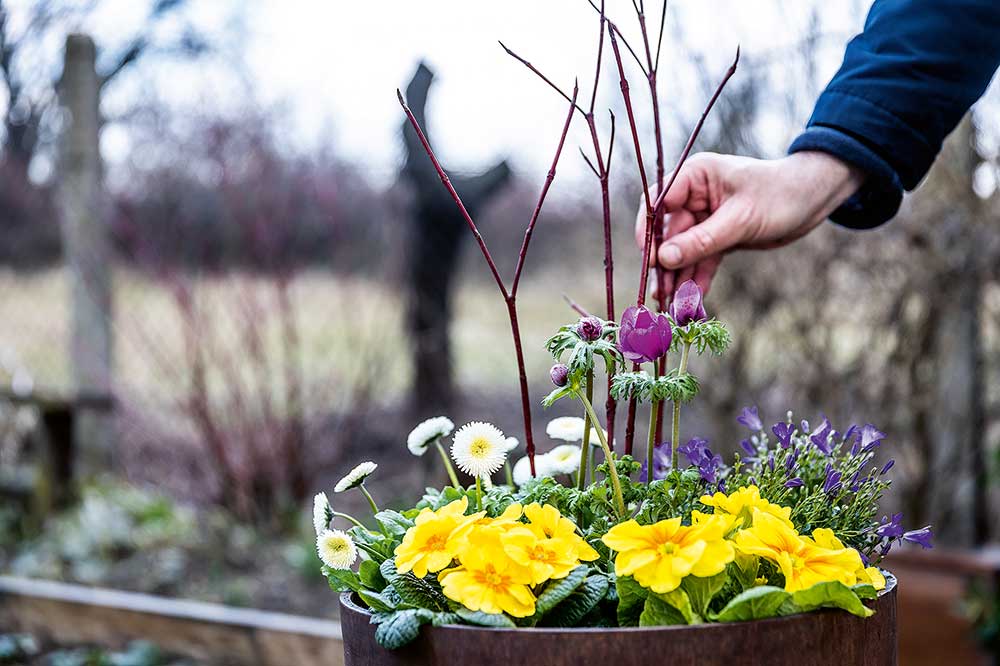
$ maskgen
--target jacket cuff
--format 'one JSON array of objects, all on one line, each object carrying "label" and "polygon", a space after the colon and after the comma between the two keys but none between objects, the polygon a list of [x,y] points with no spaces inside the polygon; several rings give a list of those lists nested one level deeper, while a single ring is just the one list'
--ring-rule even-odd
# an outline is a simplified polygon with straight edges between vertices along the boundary
[{"label": "jacket cuff", "polygon": [[804,151],[821,151],[834,156],[864,172],[866,176],[863,186],[830,215],[830,220],[844,227],[856,229],[870,229],[885,223],[896,214],[901,204],[903,189],[899,176],[889,164],[860,140],[841,130],[815,124],[797,137],[788,150],[789,154]]}]

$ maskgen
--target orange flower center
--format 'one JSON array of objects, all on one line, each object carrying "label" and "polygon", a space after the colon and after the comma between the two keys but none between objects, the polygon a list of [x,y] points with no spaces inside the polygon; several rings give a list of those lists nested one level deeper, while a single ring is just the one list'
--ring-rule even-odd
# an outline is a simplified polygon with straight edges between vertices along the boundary
[{"label": "orange flower center", "polygon": [[429,537],[425,545],[425,549],[435,551],[440,550],[444,550],[446,542],[446,537],[439,534]]},{"label": "orange flower center", "polygon": [[481,582],[492,587],[500,587],[504,582],[504,577],[499,574],[491,564],[487,564],[480,576]]}]

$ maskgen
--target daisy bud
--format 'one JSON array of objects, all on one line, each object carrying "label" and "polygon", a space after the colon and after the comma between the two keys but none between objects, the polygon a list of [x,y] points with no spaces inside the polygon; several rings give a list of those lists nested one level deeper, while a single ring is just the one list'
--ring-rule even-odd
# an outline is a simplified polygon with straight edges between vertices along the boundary
[{"label": "daisy bud", "polygon": [[550,377],[554,385],[561,387],[565,387],[568,381],[569,369],[565,364],[554,364],[550,370]]},{"label": "daisy bud", "polygon": [[600,319],[594,316],[582,317],[576,327],[577,334],[584,340],[592,342],[600,338],[603,331],[603,325]]}]

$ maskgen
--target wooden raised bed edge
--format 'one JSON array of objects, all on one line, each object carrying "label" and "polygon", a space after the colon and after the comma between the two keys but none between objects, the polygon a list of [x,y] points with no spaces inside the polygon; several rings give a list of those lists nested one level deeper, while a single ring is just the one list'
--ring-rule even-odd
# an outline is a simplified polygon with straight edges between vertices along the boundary
[{"label": "wooden raised bed edge", "polygon": [[305,617],[127,592],[42,580],[0,576],[0,630],[29,632],[59,643],[93,643],[115,647],[136,639],[149,640],[169,651],[216,663],[262,666],[341,666],[344,662],[340,623]]}]

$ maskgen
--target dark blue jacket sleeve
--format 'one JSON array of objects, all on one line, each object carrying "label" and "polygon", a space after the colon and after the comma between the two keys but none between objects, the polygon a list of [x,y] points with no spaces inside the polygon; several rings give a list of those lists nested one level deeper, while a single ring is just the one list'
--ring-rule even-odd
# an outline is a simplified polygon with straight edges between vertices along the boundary
[{"label": "dark blue jacket sleeve", "polygon": [[862,32],[848,44],[842,65],[817,102],[805,132],[792,143],[789,153],[812,149],[830,153],[866,172],[865,186],[831,216],[832,221],[853,228],[873,228],[896,215],[904,190],[912,190],[929,170],[945,138],[987,87],[1000,62],[1000,0],[875,0]]}]

